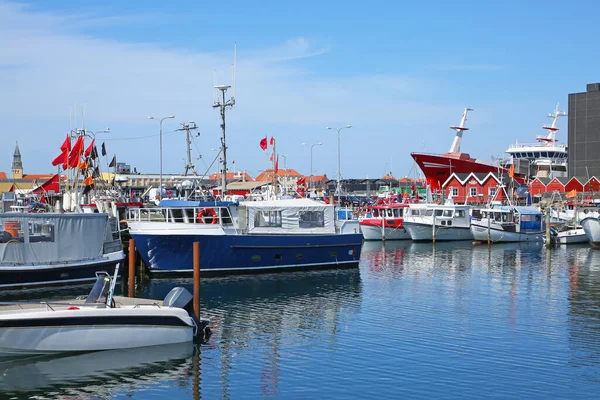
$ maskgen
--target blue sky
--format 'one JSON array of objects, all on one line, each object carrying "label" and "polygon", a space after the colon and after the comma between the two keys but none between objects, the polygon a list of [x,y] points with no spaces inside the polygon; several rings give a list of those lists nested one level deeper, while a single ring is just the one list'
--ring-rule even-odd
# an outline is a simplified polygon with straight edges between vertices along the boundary
[{"label": "blue sky", "polygon": [[[532,142],[550,120],[544,116],[558,104],[566,111],[568,93],[584,91],[587,83],[600,81],[598,48],[600,4],[594,1],[561,2],[545,1],[516,2],[448,1],[374,3],[343,1],[320,2],[244,1],[215,2],[161,1],[0,1],[0,138],[4,144],[0,171],[10,171],[14,141],[18,139],[26,173],[53,172],[51,164],[69,127],[69,107],[85,105],[85,127],[93,131],[111,127],[111,134],[99,134],[109,152],[143,172],[158,173],[158,123],[145,117],[174,114],[176,119],[164,121],[164,132],[173,131],[184,121],[195,120],[202,132],[193,147],[198,171],[203,173],[211,162],[220,138],[218,112],[212,109],[213,70],[219,71],[219,83],[230,83],[234,42],[238,47],[236,107],[228,114],[229,161],[235,160],[235,167],[255,176],[265,167],[265,157],[258,144],[262,136],[276,136],[278,152],[287,156],[287,166],[309,174],[310,150],[301,143],[324,143],[314,149],[313,168],[316,174],[326,173],[333,179],[337,173],[337,135],[324,129],[352,124],[354,128],[342,131],[342,177],[378,177],[390,170],[397,176],[415,175],[410,151],[447,152],[454,134],[448,127],[459,122],[463,107],[473,107],[461,150],[486,161],[500,154],[514,141]],[[164,172],[182,173],[186,141],[181,133],[164,134]],[[566,141],[567,121],[560,119],[558,139]]]}]

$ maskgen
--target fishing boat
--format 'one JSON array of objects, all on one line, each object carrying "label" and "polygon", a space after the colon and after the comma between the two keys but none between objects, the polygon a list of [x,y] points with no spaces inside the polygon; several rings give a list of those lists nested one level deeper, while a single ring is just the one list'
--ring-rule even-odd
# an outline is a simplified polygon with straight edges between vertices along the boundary
[{"label": "fishing boat", "polygon": [[505,242],[519,242],[542,241],[544,236],[542,220],[542,214],[536,207],[524,206],[500,205],[472,211],[471,230],[474,240],[478,241]]},{"label": "fishing boat", "polygon": [[190,312],[192,300],[191,294],[181,287],[173,288],[161,303],[117,305],[113,296],[118,267],[112,277],[105,271],[96,273],[96,281],[85,302],[0,303],[0,357],[8,357],[76,352],[122,349],[187,342],[191,342],[196,334],[204,333],[207,323],[201,322]]},{"label": "fishing boat", "polygon": [[600,219],[593,217],[584,218],[581,222],[581,226],[582,226],[586,234],[588,240],[592,245],[596,246],[600,246]]},{"label": "fishing boat", "polygon": [[283,270],[358,266],[363,238],[357,219],[337,219],[336,206],[309,199],[289,199],[236,202],[205,202],[178,200],[163,200],[158,208],[129,209],[128,225],[130,233],[142,258],[152,275],[190,274],[193,267],[193,242],[199,242],[201,247],[200,266],[203,276]]},{"label": "fishing boat", "polygon": [[471,206],[453,204],[451,201],[446,204],[425,203],[419,204],[410,204],[408,209],[404,216],[403,225],[410,235],[413,241],[443,241],[466,240],[472,240],[473,237],[470,229],[470,220],[469,213]]},{"label": "fishing boat", "polygon": [[498,174],[507,173],[508,171],[496,164],[491,163],[473,158],[467,153],[461,152],[461,145],[463,133],[470,129],[465,126],[468,112],[474,110],[470,108],[464,108],[461,119],[459,126],[450,126],[449,128],[457,132],[448,152],[443,154],[434,154],[413,152],[411,155],[424,174],[426,179],[426,184],[430,187],[433,192],[440,192],[445,181],[454,173],[490,173]]},{"label": "fishing boat", "polygon": [[411,239],[410,235],[403,225],[403,220],[404,214],[408,209],[408,204],[404,203],[394,203],[390,204],[374,205],[368,207],[368,213],[365,217],[361,219],[359,223],[361,231],[365,240],[404,240]]},{"label": "fishing boat", "polygon": [[107,214],[94,213],[0,213],[0,289],[31,288],[46,285],[69,284],[91,282],[95,280],[95,272],[113,268],[124,260],[118,221]]}]

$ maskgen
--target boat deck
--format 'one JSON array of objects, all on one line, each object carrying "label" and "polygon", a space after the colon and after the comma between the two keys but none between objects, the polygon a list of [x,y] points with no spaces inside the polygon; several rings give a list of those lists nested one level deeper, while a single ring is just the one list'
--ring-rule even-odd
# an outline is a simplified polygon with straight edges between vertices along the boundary
[{"label": "boat deck", "polygon": [[[16,310],[43,308],[45,309],[47,304],[51,306],[57,305],[58,306],[67,306],[74,305],[72,306],[82,305],[85,300],[83,299],[66,299],[62,300],[58,300],[46,302],[25,302],[21,304],[0,304],[0,312]],[[117,306],[146,305],[162,305],[162,300],[158,300],[141,298],[132,298],[121,296],[114,296],[114,299]]]}]

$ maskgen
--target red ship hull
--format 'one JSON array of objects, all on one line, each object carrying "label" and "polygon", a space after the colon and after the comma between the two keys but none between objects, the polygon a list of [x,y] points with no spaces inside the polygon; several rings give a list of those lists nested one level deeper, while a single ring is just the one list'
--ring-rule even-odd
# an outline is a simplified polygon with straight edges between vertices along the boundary
[{"label": "red ship hull", "polygon": [[441,191],[443,183],[450,177],[452,173],[487,173],[491,172],[495,174],[508,172],[506,169],[495,165],[484,163],[470,157],[469,154],[463,153],[429,154],[423,153],[411,153],[412,157],[419,166],[425,175],[427,185],[431,188],[432,192]]}]

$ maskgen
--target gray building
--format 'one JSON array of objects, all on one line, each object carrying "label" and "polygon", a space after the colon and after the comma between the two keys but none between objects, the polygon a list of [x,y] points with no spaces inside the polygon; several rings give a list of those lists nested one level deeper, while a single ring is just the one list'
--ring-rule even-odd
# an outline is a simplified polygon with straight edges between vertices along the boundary
[{"label": "gray building", "polygon": [[583,177],[600,176],[600,83],[592,83],[587,85],[587,92],[569,94],[568,117],[568,177]]}]

